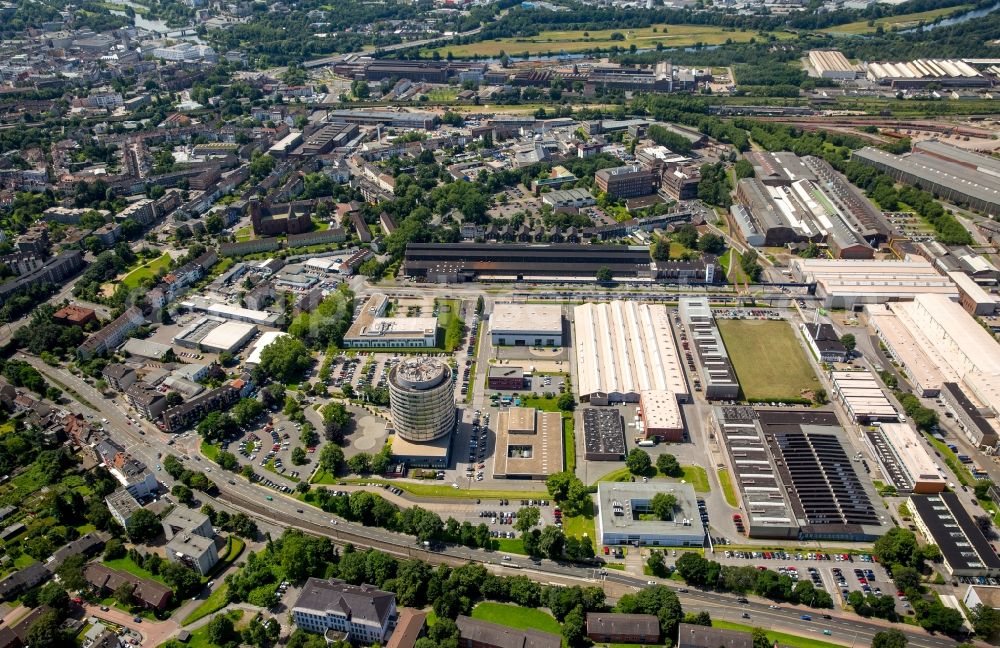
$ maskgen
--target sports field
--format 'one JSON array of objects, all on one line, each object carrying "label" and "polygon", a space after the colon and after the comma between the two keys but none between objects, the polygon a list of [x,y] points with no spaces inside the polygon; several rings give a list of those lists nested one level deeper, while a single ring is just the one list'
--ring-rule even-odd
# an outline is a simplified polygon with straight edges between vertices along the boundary
[{"label": "sports field", "polygon": [[[497,56],[503,51],[514,58],[523,54],[558,54],[562,52],[576,52],[594,49],[609,49],[616,46],[627,49],[634,44],[638,49],[655,48],[659,42],[666,48],[691,46],[700,43],[704,45],[720,45],[730,40],[737,43],[746,42],[753,38],[761,40],[769,36],[756,31],[725,30],[720,26],[700,25],[657,25],[644,28],[583,31],[544,31],[535,36],[524,38],[511,37],[466,44],[452,44],[426,50],[427,55],[436,50],[443,58],[449,51],[453,56],[463,58]],[[780,39],[794,38],[793,34],[775,31],[774,36]]]},{"label": "sports field", "polygon": [[797,333],[788,322],[768,320],[732,320],[718,319],[717,324],[738,378],[744,398],[750,401],[786,401],[806,398],[802,392],[820,388],[819,383],[798,340]]},{"label": "sports field", "polygon": [[972,5],[960,5],[919,12],[885,17],[874,20],[872,25],[866,20],[834,26],[821,30],[828,33],[847,34],[861,34],[874,33],[880,25],[886,32],[895,29],[900,30],[918,26],[921,21],[928,23],[940,17],[962,12],[972,9]]}]

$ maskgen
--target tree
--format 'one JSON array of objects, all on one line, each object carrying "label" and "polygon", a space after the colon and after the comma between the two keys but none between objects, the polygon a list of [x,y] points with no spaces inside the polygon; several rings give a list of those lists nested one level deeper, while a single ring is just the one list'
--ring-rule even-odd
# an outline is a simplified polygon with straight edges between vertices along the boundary
[{"label": "tree", "polygon": [[321,410],[325,434],[327,439],[333,441],[338,441],[342,440],[351,419],[351,415],[344,404],[339,402],[331,402],[324,406]]},{"label": "tree", "polygon": [[302,447],[296,446],[292,451],[291,456],[291,460],[294,465],[299,466],[304,465],[308,460],[305,452]]},{"label": "tree", "polygon": [[658,471],[666,476],[675,477],[679,477],[683,475],[683,471],[674,455],[668,453],[664,453],[657,457],[656,464]]},{"label": "tree", "polygon": [[68,645],[73,645],[74,639],[62,630],[59,614],[56,610],[49,610],[40,615],[31,625],[28,629],[25,643],[33,648],[61,648]]},{"label": "tree", "polygon": [[336,475],[341,468],[344,462],[344,454],[341,448],[331,443],[327,443],[323,448],[320,454],[319,464],[323,470],[332,475]]},{"label": "tree", "polygon": [[582,605],[578,605],[569,613],[564,617],[562,625],[562,633],[566,641],[569,646],[578,646],[583,645],[586,635],[586,629],[585,614]]},{"label": "tree", "polygon": [[876,632],[872,639],[872,648],[906,648],[908,641],[906,635],[899,630],[892,628],[892,629]]},{"label": "tree", "polygon": [[228,614],[219,614],[208,624],[207,633],[207,637],[210,645],[222,647],[227,647],[231,645],[235,645],[239,639],[239,634],[235,631],[235,627],[233,621]]},{"label": "tree", "polygon": [[347,459],[348,468],[354,473],[359,474],[366,474],[371,472],[371,462],[372,458],[369,453],[362,452]]},{"label": "tree", "polygon": [[700,251],[712,254],[719,255],[725,252],[726,246],[725,240],[721,236],[711,233],[707,233],[699,239],[697,246]]},{"label": "tree", "polygon": [[773,648],[774,643],[768,636],[765,630],[758,627],[754,627],[751,634],[752,644],[752,648]]},{"label": "tree", "polygon": [[976,633],[976,635],[985,640],[989,641],[996,638],[1000,632],[1000,612],[989,606],[980,603],[970,610],[969,619]]},{"label": "tree", "polygon": [[289,335],[280,337],[265,347],[261,354],[260,369],[268,376],[285,383],[298,382],[312,363],[312,358],[303,342]]},{"label": "tree", "polygon": [[697,228],[688,222],[677,229],[674,234],[674,238],[678,243],[687,248],[692,249],[696,248],[699,235]]},{"label": "tree", "polygon": [[156,538],[161,531],[160,521],[155,514],[144,508],[140,508],[133,513],[129,521],[127,532],[130,540],[134,543],[146,543]]},{"label": "tree", "polygon": [[231,414],[234,421],[241,426],[247,426],[264,412],[264,404],[255,398],[242,398],[232,407]]},{"label": "tree", "polygon": [[852,334],[848,333],[840,336],[840,341],[848,352],[853,352],[856,347],[856,337]]},{"label": "tree", "polygon": [[613,281],[613,274],[609,266],[602,266],[597,270],[596,277],[596,281],[600,283],[609,283]]},{"label": "tree", "polygon": [[673,519],[674,510],[676,509],[677,502],[676,495],[665,493],[656,493],[650,502],[650,507],[656,516],[661,520],[665,521]]},{"label": "tree", "polygon": [[116,601],[123,606],[128,607],[131,605],[135,586],[129,582],[122,582],[115,590],[113,594]]},{"label": "tree", "polygon": [[892,578],[898,589],[905,592],[911,590],[920,588],[921,582],[921,577],[918,570],[909,566],[898,564],[891,566],[891,572]]},{"label": "tree", "polygon": [[753,166],[748,160],[740,159],[734,164],[734,171],[737,179],[750,178],[754,177],[755,174]]},{"label": "tree", "polygon": [[192,491],[186,484],[176,483],[171,489],[171,494],[173,494],[181,504],[190,505],[194,500]]},{"label": "tree", "polygon": [[643,475],[647,474],[652,466],[652,462],[649,455],[643,450],[639,448],[633,448],[626,457],[626,466],[631,473],[635,475]]},{"label": "tree", "polygon": [[518,513],[517,520],[515,524],[515,529],[522,533],[526,532],[538,524],[540,519],[540,508],[532,506],[521,507]]},{"label": "tree", "polygon": [[647,560],[647,564],[652,574],[658,577],[665,577],[667,574],[667,570],[665,560],[662,552],[654,550],[650,554],[649,558]]},{"label": "tree", "polygon": [[218,465],[225,470],[229,470],[233,471],[237,469],[239,465],[237,460],[234,454],[227,451],[219,451],[215,460]]},{"label": "tree", "polygon": [[562,557],[565,544],[565,536],[562,530],[555,526],[546,526],[541,532],[539,548],[543,554],[553,560],[557,560]]},{"label": "tree", "polygon": [[178,599],[187,598],[195,594],[201,587],[201,583],[200,576],[192,569],[179,562],[169,562],[161,569],[161,575],[166,583],[172,588],[175,594]]},{"label": "tree", "polygon": [[124,544],[120,538],[112,538],[106,543],[103,556],[105,561],[118,559],[124,557],[126,554],[126,550]]},{"label": "tree", "polygon": [[557,400],[557,407],[561,410],[565,412],[573,411],[576,405],[573,395],[569,392],[565,392],[560,395]]}]

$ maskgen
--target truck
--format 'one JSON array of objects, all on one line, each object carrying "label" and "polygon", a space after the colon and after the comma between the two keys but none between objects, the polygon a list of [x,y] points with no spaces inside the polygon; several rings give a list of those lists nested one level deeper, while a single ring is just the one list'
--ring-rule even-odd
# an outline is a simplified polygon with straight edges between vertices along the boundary
[{"label": "truck", "polygon": [[651,439],[644,439],[636,444],[641,447],[656,447],[656,442]]}]

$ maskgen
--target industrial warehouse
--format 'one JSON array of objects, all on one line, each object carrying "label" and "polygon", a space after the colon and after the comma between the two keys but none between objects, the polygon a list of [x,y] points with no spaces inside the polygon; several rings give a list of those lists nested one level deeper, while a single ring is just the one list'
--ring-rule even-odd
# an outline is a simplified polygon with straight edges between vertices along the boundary
[{"label": "industrial warehouse", "polygon": [[948,277],[937,272],[931,263],[919,257],[909,258],[905,260],[881,260],[877,261],[791,258],[790,271],[797,281],[808,284],[815,284],[815,294],[823,299],[823,305],[827,308],[855,308],[867,304],[878,304],[894,300],[911,299],[916,295],[934,293],[957,299],[958,290]]},{"label": "industrial warehouse", "polygon": [[492,345],[509,346],[559,347],[563,346],[563,328],[562,307],[557,305],[497,303],[494,307],[489,319],[489,325]]},{"label": "industrial warehouse", "polygon": [[707,399],[731,400],[738,398],[740,387],[733,367],[717,327],[707,297],[683,297],[679,303],[679,314],[689,334],[697,356],[704,385],[704,393]]},{"label": "industrial warehouse", "polygon": [[808,55],[809,64],[820,78],[840,80],[855,80],[861,73],[860,66],[850,63],[846,57],[838,50],[809,50]]},{"label": "industrial warehouse", "polygon": [[920,434],[909,425],[904,423],[884,423],[880,426],[863,429],[863,436],[868,448],[879,464],[883,473],[892,483],[898,492],[927,494],[941,492],[946,488],[946,480],[937,467],[933,459],[921,442]]},{"label": "industrial warehouse", "polygon": [[649,281],[651,270],[648,248],[644,246],[552,244],[458,243],[441,244],[430,243],[408,243],[402,268],[405,275],[442,283],[455,283],[467,281],[594,281],[600,268],[608,268],[616,280],[636,280]]},{"label": "industrial warehouse", "polygon": [[895,155],[873,147],[866,147],[852,152],[852,158],[887,174],[897,181],[913,185],[930,192],[944,200],[958,204],[991,216],[1000,216],[1000,163],[997,159],[982,155],[933,140],[916,143],[911,153],[904,155]]},{"label": "industrial warehouse", "polygon": [[872,541],[884,533],[887,522],[872,503],[877,501],[869,476],[857,473],[844,448],[850,445],[833,412],[808,410],[770,410],[722,405],[712,410],[735,475],[734,480],[747,513],[747,532],[750,537],[763,538],[813,540]]},{"label": "industrial warehouse", "polygon": [[872,325],[891,355],[914,380],[915,391],[924,395],[936,395],[946,382],[959,384],[970,400],[978,401],[980,406],[996,412],[1000,406],[1000,346],[992,335],[987,331],[957,303],[941,295],[919,295],[912,301],[887,304],[889,315],[884,311],[873,311]]},{"label": "industrial warehouse", "polygon": [[496,435],[496,451],[494,457],[494,477],[498,479],[545,479],[550,475],[561,471],[563,466],[563,440],[562,417],[559,412],[547,412],[525,407],[512,407],[500,411],[497,418]]},{"label": "industrial warehouse", "polygon": [[626,448],[622,418],[620,412],[614,408],[585,408],[582,413],[584,429],[584,439],[585,459],[589,461],[624,461],[626,454]]},{"label": "industrial warehouse", "polygon": [[683,368],[680,363],[666,306],[615,301],[610,303],[588,304],[575,307],[574,311],[577,376],[581,400],[596,404],[639,402],[641,392],[649,390],[663,390],[671,392],[677,400],[686,401],[689,395]]},{"label": "industrial warehouse", "polygon": [[869,62],[866,66],[866,75],[869,80],[880,85],[887,85],[897,89],[920,89],[932,84],[942,87],[957,87],[970,88],[990,86],[990,81],[977,70],[963,61],[955,59],[919,59],[908,62],[885,63]]},{"label": "industrial warehouse", "polygon": [[887,238],[889,229],[878,211],[855,189],[842,180],[826,162],[811,156],[800,158],[792,153],[751,152],[744,155],[754,166],[755,176],[737,181],[737,196],[745,209],[736,220],[748,242],[755,245],[772,246],[811,243],[826,245],[835,258],[870,259],[874,257],[874,246]]}]

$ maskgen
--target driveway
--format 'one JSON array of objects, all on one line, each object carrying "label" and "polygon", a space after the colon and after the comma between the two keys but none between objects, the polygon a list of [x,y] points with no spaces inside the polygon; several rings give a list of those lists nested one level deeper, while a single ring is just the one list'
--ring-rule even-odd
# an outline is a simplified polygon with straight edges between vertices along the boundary
[{"label": "driveway", "polygon": [[159,621],[154,621],[144,618],[140,624],[133,621],[133,615],[115,608],[110,608],[106,611],[102,611],[99,606],[84,604],[83,609],[88,617],[93,616],[135,631],[141,634],[143,638],[143,645],[150,647],[158,646],[172,637],[178,631],[178,626],[175,620]]}]

